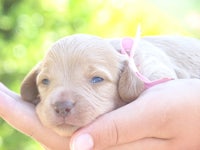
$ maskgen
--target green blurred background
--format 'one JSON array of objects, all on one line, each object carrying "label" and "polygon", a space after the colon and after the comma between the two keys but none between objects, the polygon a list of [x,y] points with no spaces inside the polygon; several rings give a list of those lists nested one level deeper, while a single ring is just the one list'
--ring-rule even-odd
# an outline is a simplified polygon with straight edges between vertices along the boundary
[{"label": "green blurred background", "polygon": [[[64,36],[76,33],[86,33],[93,34],[105,37],[114,37],[131,36],[135,35],[137,25],[140,24],[142,29],[142,35],[176,34],[196,37],[200,37],[200,0],[115,0],[34,0],[0,0],[0,81],[14,91],[19,92],[20,83],[25,75],[42,57],[44,53],[53,42]],[[0,118],[0,150],[41,150],[42,148],[36,142],[20,133],[8,125],[2,120]]]}]

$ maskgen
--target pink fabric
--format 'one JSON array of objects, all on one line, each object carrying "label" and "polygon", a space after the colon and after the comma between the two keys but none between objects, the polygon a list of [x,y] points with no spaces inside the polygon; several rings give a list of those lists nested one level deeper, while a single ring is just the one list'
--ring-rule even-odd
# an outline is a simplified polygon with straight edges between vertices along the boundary
[{"label": "pink fabric", "polygon": [[158,84],[166,82],[172,79],[167,78],[164,78],[153,81],[151,81],[140,73],[137,68],[137,66],[136,66],[133,58],[135,49],[136,48],[136,44],[138,44],[140,37],[137,33],[135,41],[135,44],[134,41],[132,38],[128,38],[128,37],[122,39],[121,44],[121,53],[129,56],[130,60],[130,61],[134,62],[130,65],[134,65],[131,67],[133,67],[135,74],[138,78],[139,79],[144,82],[145,87],[146,89]]},{"label": "pink fabric", "polygon": [[134,42],[132,39],[127,37],[128,38],[123,38],[121,44],[122,47],[121,52],[123,54],[128,54],[128,56],[132,58],[133,56],[133,51],[131,51],[133,46]]},{"label": "pink fabric", "polygon": [[145,88],[146,89],[147,89],[155,85],[166,82],[171,80],[172,79],[166,78],[159,79],[157,80],[151,81],[144,76],[140,73],[139,72],[135,72],[137,77],[142,81],[144,82]]}]

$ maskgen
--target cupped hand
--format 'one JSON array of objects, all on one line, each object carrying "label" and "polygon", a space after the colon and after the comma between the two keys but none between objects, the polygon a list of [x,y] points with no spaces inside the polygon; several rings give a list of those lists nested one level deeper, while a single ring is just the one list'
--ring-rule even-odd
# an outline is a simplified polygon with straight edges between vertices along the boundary
[{"label": "cupped hand", "polygon": [[[155,149],[164,150],[198,150],[200,146],[200,97],[200,81],[196,79],[192,80],[178,80],[172,81],[155,86],[146,91],[135,101],[127,105],[102,116],[92,123],[76,132],[72,138],[70,144],[71,150],[125,150],[157,150]],[[1,84],[0,85],[0,116],[14,127],[25,134],[30,136],[49,149],[54,150],[69,150],[69,139],[61,137],[48,129],[42,126],[36,115],[34,106],[21,100],[19,96],[11,91]]]},{"label": "cupped hand", "polygon": [[196,79],[189,79],[187,80],[175,80],[155,86],[147,90],[135,101],[127,105],[107,114],[100,117],[95,121],[86,127],[81,129],[75,133],[71,140],[70,144],[71,150],[199,150],[200,148],[200,80]]}]

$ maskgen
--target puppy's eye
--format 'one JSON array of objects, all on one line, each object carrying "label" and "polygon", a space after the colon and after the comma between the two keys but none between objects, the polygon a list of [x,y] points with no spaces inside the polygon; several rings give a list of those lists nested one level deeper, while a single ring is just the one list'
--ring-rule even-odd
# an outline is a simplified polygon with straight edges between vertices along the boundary
[{"label": "puppy's eye", "polygon": [[93,83],[98,83],[104,81],[104,79],[100,77],[96,76],[92,78],[90,82]]},{"label": "puppy's eye", "polygon": [[42,80],[42,84],[45,85],[49,85],[50,82],[48,78],[47,80],[46,78]]}]

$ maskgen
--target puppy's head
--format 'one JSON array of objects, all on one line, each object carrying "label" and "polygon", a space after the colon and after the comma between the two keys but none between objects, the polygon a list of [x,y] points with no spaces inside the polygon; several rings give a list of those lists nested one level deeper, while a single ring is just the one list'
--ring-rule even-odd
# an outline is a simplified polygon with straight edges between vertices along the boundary
[{"label": "puppy's head", "polygon": [[[50,49],[42,61],[27,75],[22,84],[21,89],[21,95],[23,99],[32,103],[36,104],[36,111],[41,121],[45,126],[50,128],[59,134],[65,136],[69,136],[77,129],[89,123],[99,116],[105,113],[117,108],[134,99],[139,95],[143,86],[133,73],[129,64],[125,57],[118,52],[110,43],[98,37],[87,35],[74,35],[62,39],[55,43]],[[137,88],[135,87],[141,84],[141,88]]]}]

